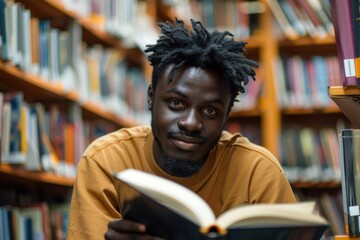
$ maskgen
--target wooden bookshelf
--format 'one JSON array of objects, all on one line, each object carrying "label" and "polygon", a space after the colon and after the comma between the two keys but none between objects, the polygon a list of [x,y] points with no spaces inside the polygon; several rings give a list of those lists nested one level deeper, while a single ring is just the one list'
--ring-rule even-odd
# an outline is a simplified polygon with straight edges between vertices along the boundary
[{"label": "wooden bookshelf", "polygon": [[[5,94],[11,92],[22,92],[25,104],[39,103],[49,110],[53,105],[57,106],[67,121],[76,121],[69,119],[75,116],[69,111],[73,106],[80,107],[81,111],[82,124],[89,124],[89,128],[102,124],[103,128],[98,131],[103,131],[138,125],[139,123],[126,114],[121,115],[117,113],[118,109],[110,110],[106,105],[96,102],[92,98],[84,100],[81,95],[81,91],[77,88],[69,90],[65,89],[60,80],[56,83],[30,71],[22,70],[21,66],[14,64],[8,59],[0,61],[0,91]],[[1,208],[7,206],[20,207],[24,205],[46,202],[50,205],[65,205],[64,212],[69,201],[75,180],[75,177],[67,177],[67,170],[62,170],[62,176],[54,170],[47,171],[33,170],[27,170],[25,164],[13,164],[7,163],[0,157],[0,196]],[[51,27],[66,31],[69,23],[75,22],[79,25],[82,32],[81,44],[92,47],[101,46],[107,49],[111,49],[122,55],[127,67],[136,67],[142,69],[147,68],[145,54],[137,47],[127,47],[123,39],[119,38],[97,28],[89,18],[82,18],[75,12],[67,10],[59,1],[45,0],[30,1],[26,0],[16,0],[8,2],[20,3],[31,11],[31,16],[40,19],[49,20]],[[90,134],[97,134],[90,131]],[[80,79],[84,81],[88,79]]]},{"label": "wooden bookshelf", "polygon": [[360,128],[360,88],[359,88],[355,86],[350,86],[345,88],[342,86],[332,86],[328,88],[329,95],[331,98],[338,106],[344,114],[351,122],[353,126],[351,127],[356,128]]},{"label": "wooden bookshelf", "polygon": [[0,81],[0,89],[3,91],[23,91],[25,94],[25,99],[29,102],[42,102],[64,103],[69,102],[78,103],[83,109],[84,116],[90,119],[103,119],[113,124],[124,127],[134,126],[138,123],[133,120],[121,117],[110,111],[105,109],[97,104],[88,101],[86,102],[80,102],[80,97],[77,91],[65,92],[61,85],[56,85],[38,76],[23,72],[18,68],[9,63],[5,63],[0,60],[0,79],[6,79],[6,81]]},{"label": "wooden bookshelf", "polygon": [[329,91],[329,95],[330,97],[343,96],[350,96],[348,97],[355,96],[360,96],[360,88],[355,86],[350,86],[346,87],[340,86],[330,86],[328,90]]},{"label": "wooden bookshelf", "polygon": [[352,237],[345,235],[337,235],[339,236],[335,236],[334,239],[337,240],[359,240],[360,238],[360,237]]},{"label": "wooden bookshelf", "polygon": [[14,166],[7,164],[0,164],[0,176],[1,174],[3,181],[6,177],[8,182],[11,179],[18,181],[24,181],[28,183],[31,182],[36,183],[40,183],[66,187],[72,187],[74,183],[74,179],[61,176],[58,176],[52,173],[48,173],[39,171],[28,171],[21,168],[21,166]]}]

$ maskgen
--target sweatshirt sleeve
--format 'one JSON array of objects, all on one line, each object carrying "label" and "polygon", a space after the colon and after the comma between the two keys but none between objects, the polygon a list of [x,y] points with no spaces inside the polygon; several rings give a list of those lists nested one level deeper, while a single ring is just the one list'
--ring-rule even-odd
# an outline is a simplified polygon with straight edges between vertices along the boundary
[{"label": "sweatshirt sleeve", "polygon": [[83,157],[78,164],[77,175],[71,200],[69,221],[67,237],[68,240],[83,239],[91,240],[103,239],[107,228],[108,222],[113,219],[122,218],[118,210],[117,197],[111,173],[102,168],[97,162],[92,159],[87,157]]},{"label": "sweatshirt sleeve", "polygon": [[274,161],[269,161],[265,158],[266,159],[257,159],[254,163],[252,167],[252,174],[250,179],[249,190],[249,203],[291,203],[296,201],[293,191],[286,177],[285,173],[279,164],[275,164]]}]

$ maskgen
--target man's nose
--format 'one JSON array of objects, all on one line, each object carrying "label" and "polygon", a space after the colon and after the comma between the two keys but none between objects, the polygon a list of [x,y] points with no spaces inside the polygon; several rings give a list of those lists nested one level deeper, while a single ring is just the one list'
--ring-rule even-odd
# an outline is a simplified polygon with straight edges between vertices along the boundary
[{"label": "man's nose", "polygon": [[178,122],[178,127],[183,130],[191,132],[196,131],[200,131],[202,127],[202,124],[201,119],[198,113],[194,110],[189,110],[191,111],[187,111],[184,115]]}]

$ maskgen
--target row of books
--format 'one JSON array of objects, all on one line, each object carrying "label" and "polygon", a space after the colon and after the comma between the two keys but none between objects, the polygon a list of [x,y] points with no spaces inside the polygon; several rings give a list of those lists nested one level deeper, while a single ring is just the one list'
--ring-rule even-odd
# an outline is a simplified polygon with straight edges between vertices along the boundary
[{"label": "row of books", "polygon": [[147,1],[131,0],[124,0],[120,1],[116,0],[50,0],[51,3],[60,5],[66,11],[72,14],[75,13],[77,20],[88,25],[95,29],[102,31],[121,39],[125,47],[137,47],[143,50],[145,49],[147,44],[154,44],[159,35],[155,27],[155,23],[152,18],[148,13],[148,5]]},{"label": "row of books", "polygon": [[21,165],[24,169],[31,170],[53,172],[57,174],[69,177],[75,177],[75,172],[76,166],[86,146],[95,139],[107,133],[116,129],[116,127],[109,124],[105,124],[100,122],[83,120],[81,107],[75,103],[69,105],[65,108],[59,105],[53,104],[44,105],[40,103],[27,103],[24,99],[23,92],[9,92],[0,94],[0,112],[1,126],[0,130],[1,142],[1,162],[11,164]]},{"label": "row of books", "polygon": [[315,38],[319,38],[334,37],[334,28],[332,20],[330,0],[268,0],[269,5],[277,22],[279,27],[287,38],[292,40],[300,37],[309,36]]},{"label": "row of books", "polygon": [[149,123],[150,115],[148,111],[146,98],[147,94],[147,88],[148,84],[142,70],[137,67],[129,67],[123,56],[119,52],[112,49],[105,48],[99,45],[96,45],[87,49],[85,66],[84,66],[87,70],[83,74],[89,76],[82,79],[89,79],[89,81],[81,81],[79,88],[80,94],[84,100],[97,103],[104,107],[108,110],[122,116],[133,119],[139,123]]},{"label": "row of books", "polygon": [[138,16],[137,11],[138,4],[140,4],[138,0],[124,0],[120,1],[116,0],[51,0],[51,1],[59,3],[63,5],[68,11],[75,12],[81,19],[88,20],[92,22],[94,27],[102,31],[105,31],[117,36],[125,37],[130,35],[132,32],[132,30]]},{"label": "row of books", "polygon": [[0,206],[0,239],[4,240],[23,239],[62,240],[66,238],[67,227],[68,223],[68,204],[54,205],[50,205],[44,201],[26,206],[16,207],[18,206]]},{"label": "row of books", "polygon": [[280,160],[283,167],[290,182],[296,182],[300,181],[311,182],[340,182],[341,180],[340,156],[338,134],[335,128],[326,128],[316,129],[308,127],[302,127],[293,126],[282,129],[280,138],[281,144],[281,155]]},{"label": "row of books", "polygon": [[282,108],[321,108],[335,105],[328,95],[328,85],[341,85],[340,70],[339,64],[336,56],[313,56],[309,58],[305,58],[301,56],[296,55],[289,57],[277,58],[276,65],[276,84],[275,88],[277,93],[279,104]]},{"label": "row of books", "polygon": [[0,55],[1,59],[11,60],[14,64],[19,66],[27,71],[31,71],[31,50],[37,44],[31,44],[31,41],[24,41],[30,39],[31,39],[30,27],[31,23],[31,12],[19,4],[2,0],[0,3]]},{"label": "row of books", "polygon": [[218,0],[191,0],[189,1],[167,1],[171,4],[176,16],[181,16],[187,21],[190,19],[199,20],[211,30],[227,30],[234,34],[235,37],[244,39],[249,37],[255,32],[258,27],[259,19],[259,15],[264,11],[265,7],[258,1],[246,1],[230,0],[226,1]]},{"label": "row of books", "polygon": [[[65,92],[78,91],[81,101],[88,101],[93,102],[116,114],[130,118],[140,123],[149,123],[149,115],[145,101],[147,83],[143,71],[136,67],[130,67],[123,54],[117,49],[108,48],[98,45],[89,46],[82,41],[82,27],[75,21],[70,22],[66,30],[62,30],[51,27],[51,20],[42,20],[31,16],[31,12],[19,3],[10,1],[5,1],[4,13],[5,19],[0,19],[2,24],[0,34],[0,59],[10,62],[27,73],[39,76],[42,80],[50,82]],[[2,31],[5,27],[6,31]]]},{"label": "row of books", "polygon": [[[279,160],[290,182],[341,182],[341,169],[338,133],[336,128],[324,127],[319,129],[301,126],[292,125],[283,128],[280,134],[279,140],[281,144],[280,155]],[[225,130],[235,133],[239,132],[253,142],[262,145],[260,128],[255,125],[253,120],[251,125],[243,121],[240,123],[234,120],[229,120],[226,125]],[[337,129],[340,129],[345,123],[339,120]]]}]

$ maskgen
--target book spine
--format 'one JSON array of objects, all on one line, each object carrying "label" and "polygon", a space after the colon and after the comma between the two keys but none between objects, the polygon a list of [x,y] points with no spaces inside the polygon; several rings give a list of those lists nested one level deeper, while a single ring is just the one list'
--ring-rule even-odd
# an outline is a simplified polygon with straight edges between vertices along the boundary
[{"label": "book spine", "polygon": [[360,0],[352,0],[350,2],[352,11],[352,15],[353,29],[354,37],[355,57],[355,72],[357,84],[358,87],[360,87]]},{"label": "book spine", "polygon": [[343,172],[342,182],[344,198],[344,211],[347,216],[348,232],[349,236],[360,236],[360,194],[358,190],[360,187],[360,174],[359,170],[360,164],[360,153],[359,149],[360,139],[360,129],[343,129],[342,132],[342,140],[341,138],[342,146],[342,174]]},{"label": "book spine", "polygon": [[340,69],[343,80],[343,86],[346,87],[351,85],[356,87],[355,66],[355,56],[353,31],[351,15],[350,0],[331,0],[331,6],[332,18],[334,27],[336,42],[338,56],[340,65]]},{"label": "book spine", "polygon": [[5,18],[6,20],[5,13],[6,5],[6,1],[4,0],[0,0],[0,59],[7,60],[8,60],[8,47],[7,42],[6,27]]}]

